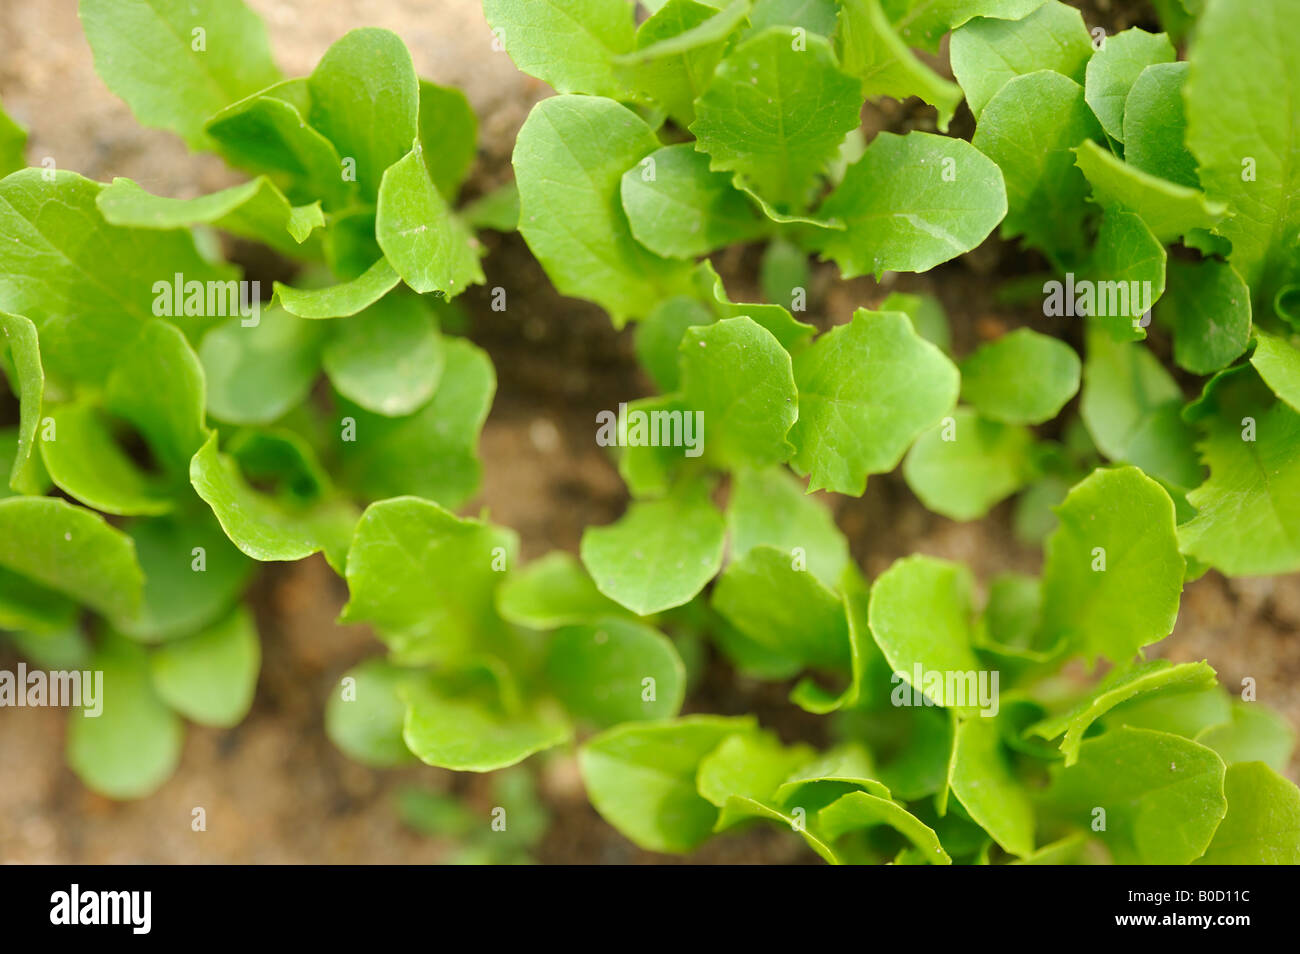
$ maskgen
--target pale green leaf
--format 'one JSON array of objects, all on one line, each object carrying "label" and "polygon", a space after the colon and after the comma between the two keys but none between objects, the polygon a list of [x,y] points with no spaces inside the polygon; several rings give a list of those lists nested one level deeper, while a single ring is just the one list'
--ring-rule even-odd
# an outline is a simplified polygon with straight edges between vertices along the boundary
[{"label": "pale green leaf", "polygon": [[1134,26],[1115,35],[1106,37],[1100,49],[1088,62],[1085,81],[1086,99],[1107,134],[1117,141],[1124,142],[1124,120],[1125,104],[1131,88],[1143,70],[1151,64],[1172,62],[1177,56],[1167,36],[1162,33],[1152,34]]},{"label": "pale green leaf", "polygon": [[717,573],[721,565],[725,532],[724,519],[709,500],[707,485],[686,483],[661,500],[633,502],[620,520],[608,526],[587,528],[583,534],[580,551],[582,560],[600,592],[641,616],[647,615],[688,602]]},{"label": "pale green leaf", "polygon": [[988,237],[1007,212],[1007,192],[997,165],[972,145],[962,140],[915,131],[901,137],[885,131],[877,135],[861,158],[848,168],[843,181],[819,209],[819,215],[844,221],[843,231],[827,230],[809,239],[822,257],[835,260],[844,278],[887,271],[924,271],[975,248]]},{"label": "pale green leaf", "polygon": [[897,312],[874,313],[859,308],[850,324],[833,328],[795,358],[794,371],[799,393],[799,417],[789,435],[797,450],[792,462],[797,472],[810,476],[809,490],[825,489],[861,496],[868,474],[886,472],[896,466],[911,443],[952,409],[959,386],[957,369],[939,350],[916,334],[907,316]]},{"label": "pale green leaf", "polygon": [[1105,809],[1106,827],[1096,835],[1105,842],[1117,864],[1187,864],[1204,853],[1228,807],[1224,795],[1224,763],[1213,751],[1194,742],[1163,732],[1121,726],[1082,744],[1078,763],[1053,772],[1053,783],[1046,794],[1047,804],[1080,829],[1093,829],[1097,808]]},{"label": "pale green leaf", "polygon": [[950,45],[950,56],[954,75],[965,92],[972,113],[978,120],[988,102],[1011,78],[1041,70],[1053,70],[1083,85],[1086,66],[1093,52],[1090,36],[1079,9],[1054,0],[1049,0],[1023,18],[1010,20],[979,17],[954,30]]},{"label": "pale green leaf", "polygon": [[160,698],[180,714],[200,724],[226,728],[236,725],[247,713],[252,704],[261,658],[259,638],[251,613],[241,606],[224,619],[196,634],[168,642],[153,653],[150,660],[153,685]]},{"label": "pale green leaf", "polygon": [[328,49],[306,82],[310,95],[309,123],[332,141],[344,163],[353,160],[352,174],[366,196],[376,196],[386,169],[411,151],[418,130],[419,86],[410,55],[401,39],[394,32],[375,28],[352,29]]},{"label": "pale green leaf", "polygon": [[782,212],[803,211],[822,171],[837,152],[846,134],[859,125],[860,83],[840,70],[827,40],[816,35],[806,36],[806,49],[795,49],[788,29],[773,28],[742,42],[720,63],[709,86],[695,103],[696,119],[691,125],[698,150],[709,154],[712,169],[731,172]]},{"label": "pale green leaf", "polygon": [[274,63],[264,24],[241,0],[79,0],[80,19],[94,56],[96,71],[111,91],[126,101],[141,124],[169,129],[182,136],[193,149],[210,146],[204,128],[205,119],[232,103],[275,83],[281,77]]},{"label": "pale green leaf", "polygon": [[559,292],[596,301],[621,325],[630,316],[643,316],[661,299],[675,293],[689,294],[690,264],[658,257],[641,246],[632,235],[619,195],[622,175],[661,145],[649,126],[632,111],[612,101],[588,96],[557,96],[542,101],[532,111],[518,134],[513,158],[520,197],[519,231]]},{"label": "pale green leaf", "polygon": [[952,415],[950,428],[947,420],[923,434],[912,447],[904,461],[903,473],[908,485],[929,510],[959,521],[973,520],[985,515],[992,506],[1019,490],[1028,479],[1032,470],[1031,454],[1033,435],[1024,427],[984,419],[969,408],[960,408]]},{"label": "pale green leaf", "polygon": [[1174,506],[1164,488],[1134,467],[1097,471],[1073,488],[1057,512],[1060,524],[1045,543],[1043,644],[1051,645],[1061,638],[1091,662],[1101,655],[1115,663],[1128,663],[1143,646],[1161,640],[1171,632],[1177,615],[1185,568],[1175,533]]}]

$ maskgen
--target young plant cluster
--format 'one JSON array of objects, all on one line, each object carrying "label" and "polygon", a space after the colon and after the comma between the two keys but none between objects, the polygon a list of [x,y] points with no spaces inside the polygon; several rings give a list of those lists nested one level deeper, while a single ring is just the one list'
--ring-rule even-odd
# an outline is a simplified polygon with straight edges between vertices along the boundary
[{"label": "young plant cluster", "polygon": [[[615,524],[585,530],[578,557],[558,551],[522,566],[512,530],[456,512],[478,489],[476,443],[495,391],[495,372],[450,299],[484,278],[474,229],[514,227],[513,190],[457,204],[475,152],[475,119],[462,94],[419,79],[399,38],[372,28],[346,34],[306,79],[280,76],[261,24],[238,0],[81,0],[82,17],[100,75],[144,123],[170,129],[256,178],[196,200],[155,197],[127,179],[105,185],[50,168],[17,170],[0,181],[0,362],[19,402],[18,426],[0,433],[13,495],[0,501],[0,625],[38,663],[106,672],[104,715],[70,720],[69,761],[89,786],[119,798],[152,792],[174,769],[183,719],[231,726],[248,711],[258,670],[258,636],[241,598],[256,561],[299,560],[319,551],[349,586],[342,622],[368,624],[387,650],[348,673],[325,707],[329,737],[360,762],[490,772],[574,744],[589,799],[604,819],[644,849],[684,853],[733,826],[775,822],[831,863],[1247,863],[1300,861],[1300,790],[1285,778],[1296,732],[1247,687],[1227,689],[1208,663],[1145,658],[1173,629],[1185,584],[1209,570],[1250,576],[1300,571],[1300,1],[1163,0],[1164,33],[1089,31],[1078,11],[1054,0],[673,0],[635,5],[623,0],[483,0],[495,45],[558,93],[533,107],[514,148],[518,231],[559,291],[593,301],[633,330],[637,357],[659,393],[627,403],[610,429],[631,503]],[[998,227],[1048,270],[1006,285],[1007,302],[1033,302],[1060,333],[1016,329],[958,359],[938,300],[898,292],[831,328],[803,320],[813,254],[851,277],[927,271],[978,246]],[[914,554],[868,581],[819,490],[853,496],[897,467],[923,505],[952,520],[975,520],[1014,494],[1016,533],[1043,546],[1042,572],[977,579],[962,563]],[[709,653],[752,680],[790,683],[790,704],[826,719],[822,747],[780,738],[750,715],[707,715],[687,701]],[[212,228],[266,245],[301,265],[295,284],[213,315],[213,292],[240,278],[212,240]],[[862,104],[883,95],[933,105],[940,132],[863,133]],[[763,303],[732,302],[710,254],[761,242]],[[0,118],[0,172],[21,165],[22,131]],[[972,142],[943,134],[964,99],[975,122]],[[946,35],[956,84],[926,65]],[[704,422],[699,449],[680,446],[683,421]]]}]

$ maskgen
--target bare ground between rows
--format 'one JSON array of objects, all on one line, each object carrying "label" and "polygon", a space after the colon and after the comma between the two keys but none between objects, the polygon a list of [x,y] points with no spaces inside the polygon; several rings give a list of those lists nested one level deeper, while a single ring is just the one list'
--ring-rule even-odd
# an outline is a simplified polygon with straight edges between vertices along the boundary
[{"label": "bare ground between rows", "polygon": [[[334,625],[346,588],[318,558],[291,565],[267,565],[250,593],[263,639],[264,663],[252,712],[231,731],[189,728],[180,769],[156,794],[137,802],[116,803],[87,792],[63,762],[64,714],[46,709],[7,710],[0,719],[0,862],[408,863],[444,860],[449,844],[402,827],[393,810],[394,793],[408,784],[457,793],[488,817],[492,798],[485,779],[423,767],[376,772],[348,761],[326,740],[322,722],[323,703],[347,667],[381,649],[364,628]],[[487,285],[507,288],[509,309],[494,314],[481,288],[462,299],[473,320],[471,337],[490,352],[499,377],[499,392],[483,434],[484,486],[467,511],[486,506],[494,519],[517,530],[529,560],[557,547],[575,552],[583,527],[616,519],[627,499],[612,463],[594,441],[595,413],[649,391],[632,355],[630,332],[615,332],[598,308],[556,295],[517,237],[490,236]],[[93,75],[72,0],[0,6],[0,99],[33,129],[31,153],[101,180],[124,174],[163,194],[194,196],[235,180],[215,159],[189,156],[173,136],[142,128]],[[291,75],[306,72],[332,40],[355,25],[391,26],[407,39],[422,75],[464,87],[483,119],[481,168],[471,188],[480,191],[506,179],[513,134],[544,86],[517,74],[501,54],[492,54],[476,0],[350,0],[326,5],[304,0],[251,0],[270,23],[278,57]],[[1247,676],[1257,679],[1259,696],[1300,725],[1300,577],[1226,581],[1214,573],[1187,587],[1176,632],[1157,649],[1177,661],[1208,658],[1231,689]],[[1014,540],[1005,504],[980,523],[957,524],[924,511],[896,475],[872,478],[863,499],[835,498],[837,518],[869,577],[913,551],[964,560],[982,581],[1002,570],[1038,571],[1040,554]],[[978,251],[925,276],[901,276],[892,287],[936,293],[950,311],[958,353],[1022,323],[1055,334],[1062,330],[1040,314],[996,305],[997,282],[1037,265],[993,240]],[[553,822],[537,856],[551,863],[643,863],[675,860],[639,850],[607,826],[587,804],[571,753],[560,752],[533,760]],[[689,711],[752,712],[786,739],[824,742],[824,723],[785,702],[787,687],[744,680],[713,658],[688,703]],[[707,863],[806,862],[812,858],[792,834],[768,827],[712,840],[690,860]],[[846,321],[854,307],[875,305],[890,290],[869,280],[839,283],[831,267],[819,266],[811,289],[810,310],[822,324]],[[755,258],[745,253],[724,255],[718,262],[735,299],[752,299]],[[1148,16],[1140,4],[1085,4],[1086,20],[1115,29]],[[925,111],[889,104],[867,112],[868,123],[899,130],[929,122]],[[191,810],[205,808],[209,830],[191,831]],[[0,668],[16,661],[0,653]]]}]

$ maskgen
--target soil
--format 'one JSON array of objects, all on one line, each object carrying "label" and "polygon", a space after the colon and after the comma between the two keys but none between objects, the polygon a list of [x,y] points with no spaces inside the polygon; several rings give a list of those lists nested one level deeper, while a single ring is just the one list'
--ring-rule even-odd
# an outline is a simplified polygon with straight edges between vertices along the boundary
[{"label": "soil", "polygon": [[[64,714],[53,709],[9,709],[0,720],[0,863],[427,863],[446,859],[450,844],[403,827],[392,807],[396,791],[410,785],[458,794],[487,817],[491,804],[487,779],[426,768],[374,771],[350,762],[324,737],[323,703],[345,669],[380,649],[366,629],[334,625],[346,588],[318,557],[298,564],[267,564],[250,593],[263,639],[264,660],[253,711],[231,731],[189,727],[179,770],[156,794],[137,802],[115,803],[87,791],[63,762]],[[472,319],[470,337],[490,352],[500,387],[482,437],[485,484],[466,512],[488,508],[493,519],[517,530],[526,560],[560,547],[575,552],[583,527],[615,520],[627,502],[619,475],[592,438],[596,412],[651,391],[632,355],[630,332],[616,332],[598,307],[557,295],[517,236],[488,235],[487,285],[507,288],[508,311],[492,312],[485,288],[471,290],[461,300]],[[143,129],[95,76],[72,0],[0,1],[0,100],[31,131],[30,162],[46,157],[98,180],[127,175],[160,194],[189,197],[238,181],[216,158],[192,155],[170,133]],[[470,193],[507,181],[514,136],[532,104],[549,90],[517,72],[504,54],[494,52],[477,0],[248,0],[267,19],[279,63],[288,75],[305,74],[334,39],[356,25],[389,26],[405,38],[421,75],[464,89],[481,118],[480,162]],[[1155,648],[1176,661],[1207,658],[1230,688],[1254,676],[1260,698],[1300,725],[1300,577],[1227,580],[1212,572],[1186,589],[1175,634]],[[872,478],[862,499],[836,498],[836,516],[869,577],[912,551],[964,560],[982,581],[1004,569],[1037,572],[1041,554],[1013,538],[1007,504],[977,523],[958,524],[925,511],[896,474]],[[967,256],[923,276],[839,282],[832,265],[816,268],[809,308],[823,326],[846,321],[855,307],[876,305],[890,290],[925,290],[940,297],[950,314],[957,353],[1020,324],[1058,333],[1040,313],[998,305],[992,292],[1003,278],[1042,267],[995,238]],[[572,753],[558,752],[532,760],[553,823],[535,856],[549,863],[662,863],[680,860],[639,850],[602,822],[585,800]],[[753,712],[784,737],[818,740],[823,725],[785,702],[786,686],[750,682],[712,659],[689,705],[693,711]],[[795,836],[770,827],[712,840],[689,860],[702,863],[804,863],[813,859]],[[932,110],[891,101],[863,113],[868,125],[883,129],[932,128]],[[1089,26],[1153,25],[1143,4],[1096,2],[1083,5]],[[735,300],[755,300],[753,253],[723,254],[717,263]],[[207,831],[191,831],[192,808],[206,809]],[[0,668],[16,662],[0,649]]]}]

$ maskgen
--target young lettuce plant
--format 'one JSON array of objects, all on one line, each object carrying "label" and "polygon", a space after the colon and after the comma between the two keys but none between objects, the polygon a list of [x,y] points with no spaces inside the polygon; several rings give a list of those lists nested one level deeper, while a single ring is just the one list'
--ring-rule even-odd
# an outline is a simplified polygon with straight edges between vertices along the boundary
[{"label": "young lettuce plant", "polygon": [[[1043,285],[1045,316],[1086,318],[1086,347],[1079,414],[1094,447],[1106,460],[1137,465],[1168,488],[1180,511],[1180,541],[1196,573],[1210,567],[1235,576],[1300,570],[1293,489],[1300,480],[1299,322],[1295,307],[1300,254],[1293,239],[1300,222],[1288,196],[1295,191],[1295,115],[1286,92],[1296,85],[1291,4],[1209,0],[1192,32],[1187,60],[1179,60],[1170,37],[1133,28],[1109,37],[1087,29],[1078,11],[1052,0],[1019,21],[974,18],[952,33],[951,64],[977,122],[973,143],[999,165],[1006,182],[1009,208],[1001,231],[1044,254],[1058,275]],[[1172,337],[1173,362],[1189,374],[1210,377],[1199,400],[1187,404],[1180,384],[1150,349],[1142,345],[1151,315]],[[1024,357],[1004,339],[986,347],[988,352],[1007,351],[1005,365],[983,352],[968,360],[989,370],[1001,364],[1002,387],[1009,392],[1031,372],[1010,373]],[[1263,42],[1269,40],[1244,83],[1237,51]],[[967,392],[962,393],[983,418],[999,419],[984,394]],[[938,464],[964,453],[951,444],[936,447]]]},{"label": "young lettuce plant", "polygon": [[[238,603],[256,560],[298,560],[320,550],[341,574],[362,502],[410,489],[455,506],[475,491],[480,473],[474,447],[496,385],[492,366],[480,349],[438,331],[448,305],[415,292],[452,296],[480,277],[477,245],[452,207],[474,154],[475,120],[461,93],[417,81],[401,41],[386,31],[357,31],[338,41],[310,78],[284,81],[271,62],[262,24],[237,0],[142,5],[86,0],[81,13],[102,75],[147,124],[163,126],[259,175],[246,184],[190,201],[158,197],[121,178],[106,186],[55,168],[23,169],[23,131],[5,116],[0,122],[0,160],[7,175],[0,183],[0,368],[19,404],[18,426],[0,431],[6,479],[0,564],[0,626],[38,664],[103,671],[108,688],[102,715],[71,720],[68,759],[89,786],[116,798],[144,796],[168,778],[180,755],[183,716],[203,724],[232,726],[249,710],[260,662],[252,615]],[[305,264],[309,288],[275,287],[275,303],[263,312],[256,288],[197,239],[206,225],[260,243]],[[322,371],[331,383],[336,418],[307,400]],[[93,649],[79,621],[83,609],[95,612]],[[436,136],[442,148],[428,156],[420,144]],[[45,496],[53,488],[84,507]]]},{"label": "young lettuce plant", "polygon": [[[1231,702],[1207,664],[1142,660],[1142,647],[1162,639],[1173,626],[1185,572],[1175,533],[1173,502],[1161,487],[1134,467],[1097,471],[1070,491],[1048,543],[1042,580],[1013,574],[991,579],[980,610],[970,572],[959,564],[920,555],[899,560],[868,587],[844,559],[845,543],[810,497],[740,494],[729,517],[732,544],[742,550],[711,589],[712,630],[738,667],[756,678],[781,679],[811,669],[792,691],[792,700],[815,713],[836,712],[836,745],[826,752],[783,744],[748,718],[696,717],[610,729],[581,746],[581,764],[592,802],[605,818],[644,848],[687,852],[715,833],[758,818],[789,826],[830,862],[983,863],[1015,859],[1022,863],[1070,863],[1109,858],[1120,863],[1295,863],[1298,845],[1283,829],[1300,817],[1300,790],[1280,776],[1296,743],[1294,730],[1258,702]],[[1074,658],[1114,664],[1093,686],[1063,677],[1062,667]],[[1131,558],[1148,568],[1141,579],[1114,571]],[[969,680],[955,693],[951,673]],[[765,519],[744,512],[757,505]]]},{"label": "young lettuce plant", "polygon": [[[539,102],[521,130],[513,154],[520,199],[520,231],[559,291],[595,301],[616,321],[645,318],[656,303],[675,295],[692,295],[692,260],[734,243],[776,239],[778,249],[792,243],[835,261],[845,277],[887,271],[924,271],[975,247],[988,236],[1006,212],[1006,195],[996,166],[966,141],[927,133],[881,134],[865,145],[859,115],[865,97],[916,95],[937,107],[942,129],[962,96],[959,89],[922,64],[899,36],[879,0],[795,2],[735,0],[720,7],[689,0],[650,5],[652,15],[635,27],[634,5],[623,0],[559,0],[541,5],[518,0],[484,0],[484,11],[499,40],[520,69],[546,81],[562,95]],[[1020,15],[1037,5],[1033,0],[991,0],[913,16],[897,10],[917,45],[931,45],[954,23],[975,14]]]}]

